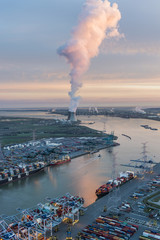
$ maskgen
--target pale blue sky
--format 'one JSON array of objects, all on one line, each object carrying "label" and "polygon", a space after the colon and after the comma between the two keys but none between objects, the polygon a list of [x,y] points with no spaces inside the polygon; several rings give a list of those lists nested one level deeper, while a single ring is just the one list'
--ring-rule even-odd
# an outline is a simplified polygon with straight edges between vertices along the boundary
[{"label": "pale blue sky", "polygon": [[[59,57],[56,52],[57,48],[68,40],[72,29],[77,23],[79,14],[84,0],[13,0],[0,0],[0,103],[0,107],[47,106],[62,106],[68,103],[69,79],[68,75],[70,70],[68,65],[63,58]],[[84,85],[81,90],[82,100],[80,106],[87,105],[125,105],[129,104],[134,105],[159,105],[160,99],[160,16],[160,0],[135,0],[133,1],[125,0],[112,1],[118,3],[122,18],[119,23],[119,29],[120,33],[124,34],[125,38],[119,39],[105,40],[102,45],[98,57],[92,59],[90,67],[88,71],[83,78]],[[101,88],[96,96],[92,86],[96,86],[97,80],[106,87],[106,93],[101,94]],[[114,91],[114,87],[117,83],[121,84],[120,94],[117,94],[118,89]],[[126,86],[132,93],[131,98],[126,94],[125,90]],[[107,87],[112,89],[112,95],[109,94]],[[150,86],[154,86],[153,92],[149,91]],[[133,90],[130,86],[131,82],[133,86]],[[47,89],[53,89],[47,93]],[[140,85],[139,89],[136,87]],[[45,91],[43,91],[46,85]]]}]

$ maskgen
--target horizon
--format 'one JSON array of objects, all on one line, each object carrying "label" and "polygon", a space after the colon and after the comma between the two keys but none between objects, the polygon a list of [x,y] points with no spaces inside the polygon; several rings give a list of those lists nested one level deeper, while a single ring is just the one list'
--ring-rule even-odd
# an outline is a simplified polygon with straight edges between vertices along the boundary
[{"label": "horizon", "polygon": [[[78,18],[85,0],[81,0],[77,1],[69,0],[69,2],[56,0],[52,2],[49,0],[44,1],[40,0],[33,1],[29,0],[27,2],[18,0],[13,3],[9,0],[4,0],[1,5],[1,13],[0,18],[2,23],[0,26],[1,37],[0,42],[0,49],[1,53],[0,60],[0,108],[51,107],[55,106],[60,107],[64,105],[69,106],[70,76],[69,77],[70,68],[67,62],[57,54],[57,49],[69,39],[74,28],[77,26]],[[92,59],[88,70],[82,77],[83,85],[78,94],[81,96],[79,107],[100,105],[101,106],[137,106],[144,107],[149,106],[158,107],[160,100],[160,70],[159,66],[160,58],[160,32],[158,31],[160,18],[159,14],[160,2],[156,0],[152,6],[149,0],[142,0],[141,6],[137,0],[130,4],[127,0],[120,1],[118,0],[110,0],[111,3],[116,2],[121,15],[121,19],[118,24],[119,38],[106,39],[101,43],[99,55]]]},{"label": "horizon", "polygon": [[[0,108],[0,111],[4,111],[4,110],[8,111],[17,110],[30,110],[37,111],[41,110],[44,111],[60,109],[69,109],[69,107],[67,106],[56,107],[56,106],[51,107],[47,106],[49,107],[26,107],[20,108],[22,107],[6,108]],[[108,109],[112,108],[119,109],[128,109],[128,110],[132,109],[132,110],[139,106],[119,106],[121,105],[113,106],[94,106],[96,105],[92,106],[91,105],[87,106],[81,106],[76,109],[81,109],[98,108],[104,108]],[[147,106],[140,106],[140,110],[141,109],[160,109],[160,105],[159,107]]]}]

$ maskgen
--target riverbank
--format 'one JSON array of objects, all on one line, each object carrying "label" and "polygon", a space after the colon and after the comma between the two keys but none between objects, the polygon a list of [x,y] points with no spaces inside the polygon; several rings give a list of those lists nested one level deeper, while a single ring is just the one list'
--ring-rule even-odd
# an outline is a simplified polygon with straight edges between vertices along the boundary
[{"label": "riverbank", "polygon": [[[130,159],[138,159],[142,151],[141,147],[141,143],[148,141],[148,150],[153,158],[154,161],[159,161],[159,147],[160,137],[158,131],[148,131],[140,126],[142,124],[146,124],[150,125],[150,121],[139,120],[104,117],[105,116],[97,117],[89,118],[89,121],[96,122],[89,126],[99,131],[103,131],[104,127],[104,121],[106,124],[106,128],[107,132],[114,131],[116,136],[118,136],[118,141],[121,145],[116,148],[106,149],[102,150],[98,153],[92,154],[87,154],[83,156],[75,158],[74,160],[69,163],[55,167],[49,167],[42,171],[27,178],[2,186],[0,190],[1,200],[0,212],[7,215],[16,214],[16,210],[19,206],[24,209],[37,204],[42,198],[42,202],[47,196],[55,198],[61,196],[67,192],[69,192],[73,195],[78,195],[84,197],[85,201],[85,206],[88,206],[96,200],[95,190],[105,182],[112,178],[112,173],[113,154],[116,153],[117,160],[116,171],[119,172],[124,171],[125,167],[120,166],[120,164],[128,164]],[[79,118],[84,123],[82,124],[88,123],[88,116]],[[159,128],[159,123],[154,121],[153,127]],[[131,140],[120,134],[124,133],[132,138]],[[27,152],[30,152],[31,148],[30,146]],[[71,142],[69,138],[67,142]],[[127,168],[126,170],[133,170]],[[98,157],[100,153],[101,157]],[[42,147],[40,147],[41,151]]]},{"label": "riverbank", "polygon": [[[123,221],[128,221],[126,220],[128,216],[136,216],[137,221],[142,218],[147,219],[147,215],[141,213],[137,213],[136,211],[132,209],[132,213],[127,213],[127,211],[124,215],[125,210],[123,213],[118,210],[116,210],[118,206],[120,206],[124,200],[124,198],[126,203],[130,196],[130,195],[137,191],[141,188],[145,188],[145,185],[147,188],[147,183],[151,180],[156,173],[160,174],[160,171],[156,171],[154,175],[150,174],[146,174],[147,180],[143,177],[144,178],[135,178],[133,179],[121,186],[118,192],[118,196],[115,191],[111,192],[107,195],[99,199],[87,207],[85,213],[84,211],[84,216],[81,216],[79,222],[71,227],[71,234],[73,239],[77,239],[78,233],[82,231],[87,225],[91,225],[100,215],[106,216],[112,212],[113,212],[113,215],[117,215],[118,212],[120,216],[121,215],[120,219]],[[62,240],[66,238],[66,234],[68,226],[66,224],[62,224],[60,227],[59,232],[54,235],[56,235],[58,240]],[[138,239],[138,238],[147,227],[143,226],[139,226],[139,230],[137,234],[130,239]],[[156,164],[159,170],[160,164]],[[150,228],[150,229],[154,230],[154,227]],[[133,205],[136,203],[132,203]],[[105,211],[103,210],[106,209]]]},{"label": "riverbank", "polygon": [[[111,220],[111,224],[113,219],[119,219],[126,227],[126,224],[136,224],[137,228],[136,233],[129,239],[139,239],[139,236],[146,230],[154,230],[158,231],[160,227],[158,220],[156,226],[146,224],[150,221],[146,213],[137,211],[136,206],[136,199],[133,201],[130,200],[130,196],[141,189],[145,190],[148,186],[148,184],[155,176],[157,173],[151,174],[146,173],[143,177],[133,179],[120,186],[120,189],[115,189],[107,195],[91,204],[86,208],[83,208],[83,199],[78,196],[74,197],[69,194],[67,194],[59,200],[59,198],[46,198],[48,203],[44,204],[42,203],[38,204],[38,208],[33,206],[25,210],[19,208],[19,221],[23,222],[24,219],[28,220],[29,218],[31,224],[34,224],[35,219],[39,219],[44,216],[43,211],[47,211],[48,215],[46,215],[46,223],[51,223],[50,213],[55,215],[55,209],[58,209],[58,214],[66,214],[66,218],[60,221],[56,220],[52,221],[52,225],[47,225],[50,227],[46,228],[42,225],[40,220],[35,223],[41,224],[41,234],[49,237],[52,233],[59,240],[64,240],[67,236],[67,231],[72,237],[72,239],[77,239],[78,234],[87,226],[92,224],[98,217],[102,215],[103,217],[108,216]],[[124,210],[118,210],[119,206],[123,205],[124,202],[132,207],[129,212]],[[12,220],[12,224],[15,218],[10,217],[2,216],[1,224],[3,224],[3,217],[7,222]],[[67,200],[70,208],[70,214],[61,210],[62,206],[66,210],[67,205],[65,206]],[[67,224],[65,221],[71,219],[75,224]],[[27,229],[28,229],[27,233],[31,233],[28,225],[22,225]],[[17,227],[16,229],[13,224],[12,228],[17,234]],[[39,229],[40,228],[35,228],[34,237]],[[139,197],[138,203],[143,200],[143,197]],[[156,169],[159,169],[159,163],[157,165]],[[72,199],[68,202],[68,197]],[[21,228],[21,224],[19,224],[20,230]],[[57,225],[59,230],[57,233]],[[42,213],[38,211],[41,209]],[[6,233],[8,228],[6,226]],[[80,218],[78,217],[80,212]],[[53,226],[53,231],[51,230]],[[100,233],[99,237],[102,235]],[[148,191],[145,192],[148,194]],[[33,217],[35,214],[35,218]]]},{"label": "riverbank", "polygon": [[[138,110],[131,107],[113,107],[115,108],[109,107],[99,107],[95,109],[84,108],[82,107],[83,108],[78,108],[76,111],[76,115],[79,116],[87,116],[90,118],[95,116],[99,116],[101,115],[111,117],[116,117],[130,119],[144,119],[149,120],[160,121],[160,108],[147,108]],[[60,114],[66,117],[67,115],[68,117],[68,109],[66,108],[58,108],[53,112],[48,112],[52,115],[53,114]]]},{"label": "riverbank", "polygon": [[114,143],[107,145],[109,144],[106,144],[102,146],[96,146],[93,151],[93,148],[92,151],[89,151],[85,152],[87,151],[82,151],[82,150],[78,152],[70,153],[70,155],[71,159],[72,159],[82,156],[89,154],[91,154],[99,152],[99,151],[104,149],[109,148],[115,147],[120,145],[120,144],[116,142],[112,142]]},{"label": "riverbank", "polygon": [[50,138],[69,137],[97,137],[108,136],[108,134],[104,134],[102,131],[98,131],[85,126],[80,126],[80,121],[76,122],[72,122],[64,120],[52,119],[31,118],[27,117],[26,118],[14,117],[0,117],[0,127],[1,131],[0,136],[0,141],[2,145],[2,146],[14,144],[23,143],[36,139]]},{"label": "riverbank", "polygon": [[[55,155],[52,149],[52,153],[50,155],[46,154],[44,158],[45,161],[43,162],[38,163],[32,160],[32,163],[27,163],[27,161],[22,161],[23,156],[22,154],[19,163],[15,157],[11,159],[8,158],[9,155],[7,155],[7,159],[3,164],[3,160],[1,161],[0,180],[0,186],[6,184],[20,180],[30,176],[39,172],[50,166],[51,161],[52,163],[52,158],[54,159]],[[84,150],[78,150],[79,146],[77,146],[77,151],[72,151],[71,148],[69,149],[70,153],[68,157],[71,159],[77,158],[81,156],[89,154],[96,153],[103,149],[108,148],[114,147],[119,145],[119,143],[114,142],[106,144],[101,138],[98,143],[97,139],[92,139],[94,145],[94,149],[93,147],[89,149],[88,147]],[[63,163],[58,165],[60,166],[60,165],[68,163],[68,161],[63,161]],[[11,149],[11,154],[14,154],[12,147]],[[34,152],[38,151],[35,147]],[[19,152],[17,148],[17,153],[20,154],[20,150]],[[52,167],[57,166],[52,164],[51,168]],[[96,144],[94,144],[94,140],[96,141]],[[24,154],[25,149],[24,148],[23,153]],[[32,148],[32,152],[33,154],[33,150]],[[89,140],[91,141],[90,137]],[[86,140],[85,143],[86,145]],[[66,150],[66,145],[65,148]],[[75,145],[74,148],[75,150]],[[42,167],[40,166],[43,165]]]},{"label": "riverbank", "polygon": [[[72,227],[72,236],[74,240],[77,235],[84,227],[93,223],[93,221],[101,215],[106,215],[106,213],[104,213],[104,206],[107,206],[108,211],[113,206],[112,204],[112,200],[111,200],[114,196],[114,192],[112,192],[107,195],[99,199],[89,206],[87,208],[85,212],[84,216],[81,216],[79,222],[73,226]],[[123,199],[129,197],[130,194],[137,189],[137,185],[141,182],[140,181],[135,179],[125,184],[120,188],[121,194],[121,199]],[[58,233],[54,235],[56,235],[58,239],[58,240],[62,240],[66,238],[67,225],[65,224],[64,224],[60,226],[60,229]],[[109,206],[108,204],[109,202]]]}]

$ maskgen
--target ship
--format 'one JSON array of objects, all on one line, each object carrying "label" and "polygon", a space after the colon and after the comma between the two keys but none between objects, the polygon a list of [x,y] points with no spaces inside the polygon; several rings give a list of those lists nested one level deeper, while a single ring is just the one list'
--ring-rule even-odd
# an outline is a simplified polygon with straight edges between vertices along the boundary
[{"label": "ship", "polygon": [[125,134],[122,134],[122,136],[124,136],[130,139],[131,141],[131,137]]},{"label": "ship", "polygon": [[155,128],[150,127],[151,130],[157,131],[159,129]]},{"label": "ship", "polygon": [[153,128],[147,125],[141,125],[141,127],[145,127],[143,128],[148,129],[156,131],[159,130],[157,128]]},{"label": "ship", "polygon": [[28,165],[23,164],[23,163],[19,165],[9,169],[4,169],[4,170],[0,172],[0,185],[15,181],[19,179],[23,178],[36,173],[44,169],[45,167],[45,163],[43,162],[39,162],[37,163],[36,163]]},{"label": "ship", "polygon": [[96,194],[98,198],[100,198],[106,195],[112,191],[115,187],[118,187],[129,181],[134,178],[134,172],[128,171],[124,172],[122,172],[118,175],[120,175],[117,179],[113,179],[109,180],[106,184],[104,184],[97,189],[95,193]]},{"label": "ship", "polygon": [[66,155],[63,159],[55,160],[51,161],[49,165],[51,166],[55,166],[70,162],[71,160],[70,156],[68,155]]},{"label": "ship", "polygon": [[44,169],[45,165],[43,162],[39,162],[37,163],[32,165],[26,166],[26,169],[29,175],[31,175],[40,171]]}]

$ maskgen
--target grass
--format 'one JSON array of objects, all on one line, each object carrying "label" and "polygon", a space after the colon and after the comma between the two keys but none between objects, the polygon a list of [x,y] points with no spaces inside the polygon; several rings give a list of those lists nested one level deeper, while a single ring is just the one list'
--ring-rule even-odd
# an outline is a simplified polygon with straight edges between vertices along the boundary
[{"label": "grass", "polygon": [[143,200],[143,203],[148,206],[151,207],[149,206],[160,209],[160,206],[156,204],[149,201],[151,199],[155,197],[160,194],[160,191],[157,192],[149,196]]},{"label": "grass", "polygon": [[36,139],[60,137],[93,137],[97,136],[102,137],[104,133],[89,128],[84,126],[80,126],[79,123],[69,124],[63,124],[60,122],[57,123],[54,119],[46,119],[28,118],[0,117],[0,141],[2,145],[2,146],[12,144],[19,143],[23,143],[32,140],[33,136],[33,130],[35,131]]},{"label": "grass", "polygon": [[150,213],[153,209],[154,208],[146,207],[144,210],[145,213]]},{"label": "grass", "polygon": [[160,200],[160,196],[159,196],[155,198],[154,197],[154,202],[159,202]]}]

